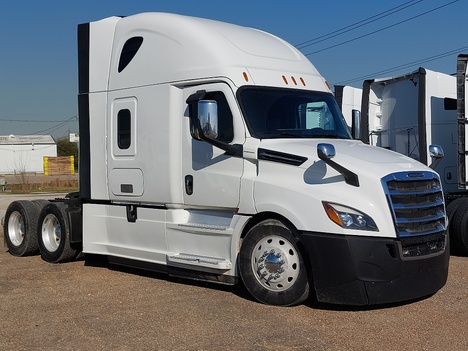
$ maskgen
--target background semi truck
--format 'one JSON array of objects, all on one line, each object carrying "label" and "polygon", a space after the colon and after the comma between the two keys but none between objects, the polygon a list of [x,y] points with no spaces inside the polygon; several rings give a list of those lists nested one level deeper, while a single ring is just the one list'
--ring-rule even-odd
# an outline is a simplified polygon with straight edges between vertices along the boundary
[{"label": "background semi truck", "polygon": [[311,295],[321,302],[363,305],[409,300],[433,294],[446,283],[449,259],[445,206],[440,179],[436,172],[411,158],[353,140],[329,87],[311,63],[294,47],[273,35],[257,30],[209,20],[162,13],[146,13],[122,18],[112,17],[78,26],[79,77],[80,192],[55,201],[14,201],[7,210],[4,223],[5,242],[11,254],[22,256],[39,252],[47,262],[71,261],[80,252],[104,255],[113,263],[165,272],[170,275],[233,284],[241,279],[251,294],[263,303],[287,306],[301,303]]},{"label": "background semi truck", "polygon": [[468,91],[467,86],[468,55],[462,54],[457,57],[457,75],[456,79],[457,101],[457,149],[456,153],[457,157],[458,178],[458,185],[463,194],[450,203],[450,207],[448,208],[450,219],[450,233],[459,251],[464,255],[468,255],[468,199],[466,190],[468,190],[468,181],[467,176],[468,172],[467,154],[467,127],[466,129],[467,119],[466,104]]},{"label": "background semi truck", "polygon": [[456,77],[426,69],[420,68],[414,72],[396,77],[380,79],[366,80],[363,85],[362,94],[362,129],[361,140],[370,144],[396,151],[418,160],[427,165],[433,162],[427,148],[431,144],[441,145],[444,151],[444,156],[437,168],[443,183],[444,190],[450,193],[458,191],[457,180],[456,151],[456,139],[457,133],[456,124]]},{"label": "background semi truck", "polygon": [[[464,124],[463,96],[462,92],[465,72],[466,56],[460,56],[459,61],[458,77],[421,68],[413,72],[396,77],[365,80],[363,89],[339,88],[346,96],[353,90],[352,96],[362,91],[362,104],[360,108],[362,115],[361,138],[364,142],[399,152],[427,164],[432,162],[430,155],[427,151],[430,144],[441,145],[445,155],[434,169],[440,174],[445,195],[450,222],[451,247],[453,252],[468,255],[468,239],[467,226],[461,225],[465,217],[467,198],[465,148],[463,141],[465,137]],[[457,93],[459,102],[457,119]],[[458,207],[464,207],[465,210],[458,211]]]}]

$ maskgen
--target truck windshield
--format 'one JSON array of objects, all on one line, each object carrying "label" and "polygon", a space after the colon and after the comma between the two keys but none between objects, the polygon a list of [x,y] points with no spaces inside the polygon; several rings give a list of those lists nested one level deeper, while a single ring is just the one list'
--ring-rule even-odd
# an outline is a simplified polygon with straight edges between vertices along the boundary
[{"label": "truck windshield", "polygon": [[351,139],[350,133],[339,108],[332,94],[321,92],[272,88],[246,87],[239,90],[238,97],[247,124],[252,136],[260,139],[281,138],[330,138]]}]

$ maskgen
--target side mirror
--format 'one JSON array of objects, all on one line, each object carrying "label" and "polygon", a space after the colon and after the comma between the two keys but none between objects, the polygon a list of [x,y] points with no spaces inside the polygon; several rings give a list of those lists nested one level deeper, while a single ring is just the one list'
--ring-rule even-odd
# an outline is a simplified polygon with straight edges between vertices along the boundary
[{"label": "side mirror", "polygon": [[197,104],[198,116],[191,116],[193,125],[195,130],[191,131],[197,135],[193,136],[198,140],[206,142],[223,150],[229,155],[236,157],[243,157],[243,146],[240,144],[233,144],[233,145],[217,140],[218,134],[218,108],[216,100],[202,100],[206,95],[206,91],[200,90],[188,97],[186,103],[190,105]]},{"label": "side mirror", "polygon": [[334,157],[335,155],[335,149],[333,145],[331,144],[325,143],[321,143],[317,145],[317,151],[318,157],[322,160],[328,160]]},{"label": "side mirror", "polygon": [[212,140],[217,138],[218,134],[218,111],[217,102],[213,100],[199,100],[198,103],[198,119],[200,127],[200,132],[207,138]]},{"label": "side mirror", "polygon": [[358,110],[353,109],[352,112],[352,124],[351,129],[352,137],[355,139],[360,140],[361,138],[361,134],[360,136],[361,130],[361,112]]},{"label": "side mirror", "polygon": [[359,180],[357,174],[354,173],[341,165],[337,163],[332,160],[336,153],[335,148],[332,144],[324,143],[319,143],[317,146],[317,153],[318,157],[322,160],[328,165],[336,170],[342,174],[347,184],[354,186],[359,187]]},{"label": "side mirror", "polygon": [[437,145],[430,145],[429,148],[429,152],[432,159],[432,162],[430,166],[428,166],[432,169],[435,169],[440,162],[444,156],[444,152],[441,146]]}]

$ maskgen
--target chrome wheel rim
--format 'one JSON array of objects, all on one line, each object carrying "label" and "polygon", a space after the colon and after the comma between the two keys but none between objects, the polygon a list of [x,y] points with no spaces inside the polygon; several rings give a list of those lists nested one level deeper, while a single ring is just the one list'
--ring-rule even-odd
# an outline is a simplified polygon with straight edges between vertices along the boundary
[{"label": "chrome wheel rim", "polygon": [[299,254],[293,245],[283,237],[272,235],[263,238],[256,244],[252,253],[251,262],[253,273],[259,283],[268,290],[277,292],[284,291],[292,287],[298,278],[300,270]]},{"label": "chrome wheel rim", "polygon": [[8,223],[8,236],[12,245],[19,246],[23,243],[25,235],[25,222],[23,216],[18,212],[16,211],[11,213]]},{"label": "chrome wheel rim", "polygon": [[56,216],[52,214],[48,214],[43,220],[42,229],[42,239],[44,246],[49,252],[53,252],[57,250],[60,244],[61,240],[61,227],[59,222]]}]

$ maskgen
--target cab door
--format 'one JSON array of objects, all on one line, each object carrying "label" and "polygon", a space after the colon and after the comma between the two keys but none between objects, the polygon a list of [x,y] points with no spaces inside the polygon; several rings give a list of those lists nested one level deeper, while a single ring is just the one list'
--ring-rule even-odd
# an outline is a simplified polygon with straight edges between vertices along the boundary
[{"label": "cab door", "polygon": [[218,108],[218,135],[215,139],[228,144],[243,144],[245,140],[245,128],[232,90],[226,83],[217,83],[189,88],[184,91],[185,112],[182,127],[182,169],[184,182],[184,205],[206,208],[210,207],[234,209],[238,207],[240,195],[240,184],[243,171],[243,157],[226,155],[225,151],[197,138],[193,122],[196,116],[189,116],[197,111],[186,103],[188,97],[200,90],[206,91],[203,99],[216,101]]}]

